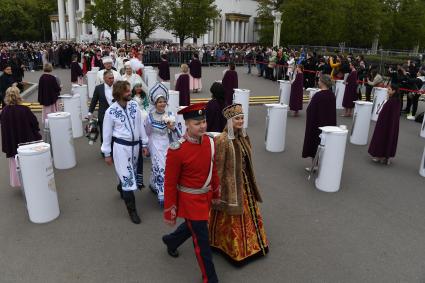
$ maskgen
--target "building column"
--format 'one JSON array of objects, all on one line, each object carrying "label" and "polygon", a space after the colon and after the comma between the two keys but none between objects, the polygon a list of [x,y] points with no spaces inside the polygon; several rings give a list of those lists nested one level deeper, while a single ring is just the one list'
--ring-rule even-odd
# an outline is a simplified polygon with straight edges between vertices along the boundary
[{"label": "building column", "polygon": [[226,17],[224,16],[222,17],[221,26],[221,41],[226,42]]},{"label": "building column", "polygon": [[220,30],[221,22],[222,22],[220,18],[218,19],[216,19],[215,24],[215,32],[214,43],[217,44],[220,42],[220,34],[221,36]]},{"label": "building column", "polygon": [[236,21],[232,20],[230,22],[230,42],[233,43],[235,42],[235,22]]},{"label": "building column", "polygon": [[246,22],[242,21],[244,22],[241,22],[241,40],[239,40],[243,43],[247,42],[246,41],[245,34],[245,26]]},{"label": "building column", "polygon": [[235,26],[235,42],[238,43],[240,42],[240,26],[241,22],[240,21],[236,21]]},{"label": "building column", "polygon": [[85,0],[79,0],[79,9],[81,12],[81,35],[83,35],[87,34],[87,30],[86,23],[85,23],[83,18],[85,14]]},{"label": "building column", "polygon": [[60,41],[61,40],[66,40],[66,36],[65,19],[65,13],[64,4],[64,0],[58,0],[58,13],[60,30],[58,34],[59,34]]},{"label": "building column", "polygon": [[69,30],[70,40],[75,40],[76,38],[76,30],[75,13],[75,9],[74,0],[68,0],[68,12]]},{"label": "building column", "polygon": [[57,40],[55,38],[55,25],[53,21],[51,21],[51,27],[52,41],[53,41]]}]

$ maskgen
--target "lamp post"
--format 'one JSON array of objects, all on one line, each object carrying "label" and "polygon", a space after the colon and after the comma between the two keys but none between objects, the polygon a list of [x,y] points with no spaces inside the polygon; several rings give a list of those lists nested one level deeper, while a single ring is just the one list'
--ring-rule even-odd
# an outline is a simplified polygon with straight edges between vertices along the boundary
[{"label": "lamp post", "polygon": [[273,14],[275,18],[274,23],[274,33],[273,42],[273,46],[279,46],[280,44],[281,25],[282,21],[281,22],[282,13],[278,11],[277,11],[273,13]]}]

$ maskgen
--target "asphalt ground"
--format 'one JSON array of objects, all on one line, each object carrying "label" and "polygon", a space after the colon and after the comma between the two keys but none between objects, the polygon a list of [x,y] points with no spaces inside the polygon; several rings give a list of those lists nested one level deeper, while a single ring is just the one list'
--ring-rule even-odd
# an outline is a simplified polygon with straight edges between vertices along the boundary
[{"label": "asphalt ground", "polygon": [[[418,174],[419,164],[425,144],[425,140],[418,136],[420,124],[401,118],[399,143],[396,157],[390,166],[371,163],[366,146],[347,145],[340,191],[336,193],[325,193],[315,189],[313,181],[308,181],[304,168],[309,165],[309,160],[300,158],[304,136],[306,103],[300,117],[288,117],[285,152],[279,153],[266,152],[264,143],[266,110],[264,106],[250,107],[248,133],[252,139],[255,174],[264,200],[261,207],[270,248],[268,255],[241,268],[232,267],[219,253],[213,256],[220,282],[425,282],[425,179]],[[9,187],[7,160],[4,154],[0,157],[0,260],[0,282],[202,282],[191,240],[182,245],[178,259],[169,257],[161,240],[162,235],[173,230],[162,222],[162,214],[154,195],[148,190],[136,193],[137,208],[142,219],[142,225],[135,225],[130,222],[125,206],[115,189],[116,179],[113,168],[106,166],[99,154],[99,141],[91,147],[85,138],[75,139],[78,166],[69,170],[54,170],[61,212],[60,218],[46,224],[34,224],[29,221],[21,191]],[[249,89],[256,95],[277,95],[278,87],[276,83],[245,74],[239,69],[240,86]],[[210,96],[206,90],[212,82],[221,78],[222,67],[203,68],[204,91],[199,96]],[[150,161],[145,159],[145,183],[148,184]],[[351,119],[338,117],[338,123],[351,127]],[[64,83],[70,71],[61,69],[58,73]],[[37,78],[41,73],[28,73],[26,79]]]}]

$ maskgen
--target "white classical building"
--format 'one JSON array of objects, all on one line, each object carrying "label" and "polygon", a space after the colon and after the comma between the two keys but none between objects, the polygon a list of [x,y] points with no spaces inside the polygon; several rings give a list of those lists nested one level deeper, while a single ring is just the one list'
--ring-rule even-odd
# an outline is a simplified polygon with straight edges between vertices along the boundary
[{"label": "white classical building", "polygon": [[[258,2],[253,0],[216,0],[215,3],[221,12],[219,17],[211,22],[212,30],[198,39],[198,43],[211,44],[223,42],[238,43],[245,43],[256,42],[258,39],[257,31],[259,27],[257,20],[257,14]],[[84,16],[86,6],[94,0],[57,0],[58,4],[58,14],[50,16],[52,35],[52,40],[57,41],[61,40],[64,41],[69,40],[81,42],[82,41],[91,41],[110,37],[108,32],[99,30],[91,24],[84,23],[82,19]],[[180,42],[177,38],[163,29],[159,28],[152,33],[149,40],[171,40],[176,43]],[[118,32],[118,40],[125,40],[125,34],[123,29]],[[130,34],[131,40],[138,37],[134,34]],[[191,44],[191,39],[184,41]]]}]

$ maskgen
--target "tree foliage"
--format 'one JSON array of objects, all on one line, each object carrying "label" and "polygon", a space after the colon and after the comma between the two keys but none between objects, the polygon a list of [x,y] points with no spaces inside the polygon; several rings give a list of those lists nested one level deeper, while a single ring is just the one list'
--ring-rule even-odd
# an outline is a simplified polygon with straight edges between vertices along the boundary
[{"label": "tree foliage", "polygon": [[88,23],[94,24],[98,29],[108,31],[111,36],[111,41],[115,42],[117,38],[117,34],[119,29],[125,26],[125,22],[123,20],[124,15],[124,11],[123,5],[121,0],[94,0],[94,5],[90,5],[86,8],[86,12],[84,16],[84,20]]},{"label": "tree foliage", "polygon": [[157,0],[130,0],[130,9],[128,15],[130,20],[130,24],[132,31],[136,33],[138,37],[143,43],[151,35],[154,30],[158,28],[161,22],[161,1]]},{"label": "tree foliage", "polygon": [[204,34],[212,28],[210,24],[211,20],[215,19],[220,14],[213,0],[165,0],[162,7],[163,15],[161,26],[179,38],[181,46],[183,44],[184,40],[193,37],[195,40],[203,34]]},{"label": "tree foliage", "polygon": [[377,36],[380,41],[380,46],[386,48],[409,49],[419,44],[425,45],[425,4],[425,0],[299,0],[260,0],[258,12],[261,25],[260,36],[261,42],[270,44],[273,37],[273,20],[272,11],[279,9],[282,13],[282,22],[281,44],[331,45],[336,45],[344,41],[347,46],[360,47],[370,47]]},{"label": "tree foliage", "polygon": [[56,0],[0,0],[0,40],[14,40],[18,41],[29,40],[36,40],[45,41],[51,39],[51,34],[50,21],[48,16],[56,11]]}]

